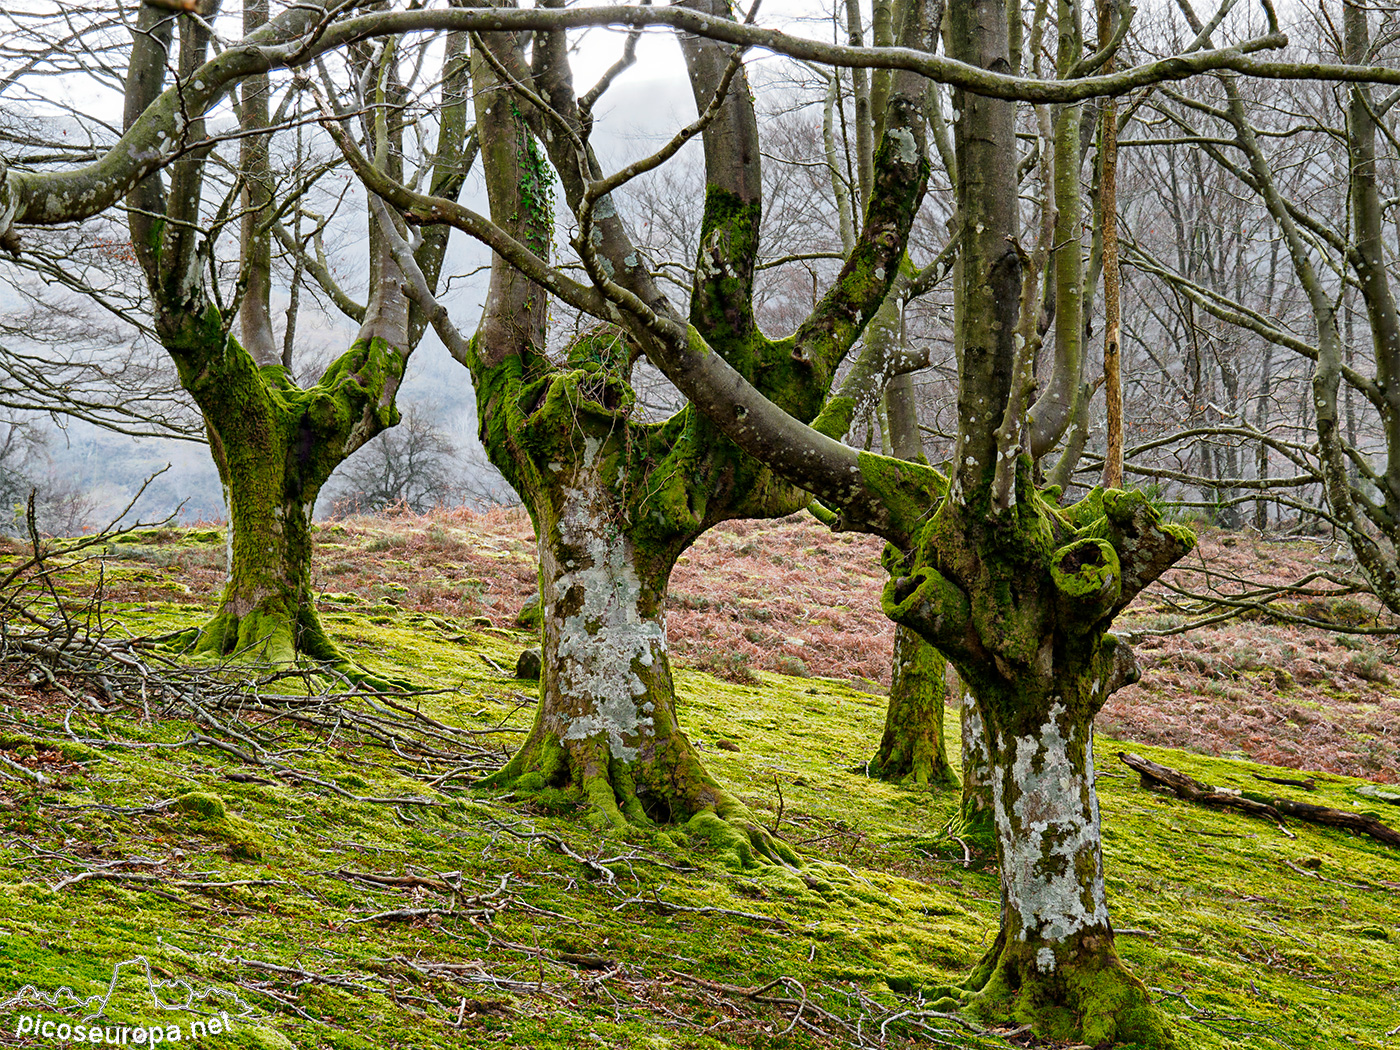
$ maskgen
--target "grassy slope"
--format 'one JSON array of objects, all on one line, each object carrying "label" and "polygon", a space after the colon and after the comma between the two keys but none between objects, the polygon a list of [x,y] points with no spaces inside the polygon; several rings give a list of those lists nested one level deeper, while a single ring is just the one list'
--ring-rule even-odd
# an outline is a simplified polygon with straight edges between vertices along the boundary
[{"label": "grassy slope", "polygon": [[[997,890],[994,872],[966,870],[940,836],[956,801],[890,788],[850,772],[874,751],[884,701],[833,681],[762,673],[748,686],[682,670],[680,717],[718,775],[812,859],[805,871],[729,870],[700,838],[665,849],[649,839],[600,839],[567,814],[525,813],[511,803],[452,788],[435,794],[411,764],[364,746],[331,745],[284,720],[261,727],[302,778],[272,774],[211,746],[117,747],[182,741],[198,727],[177,717],[76,714],[63,731],[67,702],[10,680],[0,718],[3,754],[53,778],[50,788],[0,778],[0,1002],[25,985],[99,993],[117,962],[144,954],[159,975],[238,998],[255,1012],[211,1045],[282,1047],[671,1047],[825,1045],[806,1025],[856,1041],[817,1009],[845,1019],[869,1042],[890,1013],[917,1008],[917,991],[958,978],[995,934]],[[1339,832],[1295,826],[1292,839],[1270,824],[1204,811],[1142,790],[1113,758],[1121,745],[1098,742],[1110,901],[1124,954],[1175,1018],[1185,1047],[1396,1047],[1400,1016],[1400,871],[1395,850]],[[378,600],[326,603],[328,625],[368,665],[453,690],[417,701],[445,723],[479,730],[524,729],[532,712],[520,699],[531,687],[499,673],[531,639],[521,633],[472,625],[466,615],[430,617]],[[179,589],[153,546],[108,571],[109,584],[148,588],[138,621],[153,628],[190,620]],[[1133,745],[1135,750],[1212,783],[1247,787],[1263,766]],[[936,1017],[893,1022],[890,1044],[995,1045]],[[794,1011],[702,986],[696,980],[752,989],[780,977],[795,983],[768,993],[810,1003],[788,1035]],[[1354,780],[1324,774],[1308,800],[1352,807]],[[440,877],[459,886],[375,886],[354,875]],[[0,1012],[0,1045],[28,1045],[13,1035],[29,998]],[[462,914],[359,921],[398,909],[456,910]],[[344,796],[434,798],[441,806],[358,802]],[[612,876],[559,852],[561,842],[580,858],[608,859]],[[113,1005],[140,1000],[128,973]],[[63,879],[121,859],[95,876],[55,889]],[[657,901],[747,915],[664,909]],[[509,733],[481,736],[508,748]]]}]

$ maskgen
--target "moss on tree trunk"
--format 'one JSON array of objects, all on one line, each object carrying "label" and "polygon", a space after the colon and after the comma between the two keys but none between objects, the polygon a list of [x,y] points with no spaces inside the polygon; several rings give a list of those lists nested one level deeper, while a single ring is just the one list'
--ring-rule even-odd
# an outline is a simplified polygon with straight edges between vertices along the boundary
[{"label": "moss on tree trunk", "polygon": [[[1137,677],[1129,648],[1108,630],[1117,611],[1194,544],[1190,531],[1163,523],[1141,494],[1100,490],[1062,511],[1033,491],[1029,456],[1020,459],[1009,509],[990,515],[985,504],[946,500],[919,534],[915,547],[885,590],[886,613],[937,645],[952,661],[975,699],[983,730],[1003,897],[1001,927],[996,945],[968,982],[964,1006],[982,1018],[1030,1023],[1041,1038],[1164,1049],[1175,1045],[1162,1013],[1116,955],[1104,892],[1100,828],[1092,756],[1092,721],[1112,691]],[[990,486],[977,495],[990,500]]]},{"label": "moss on tree trunk", "polygon": [[194,648],[200,653],[222,656],[234,654],[283,666],[301,656],[350,666],[325,633],[315,610],[311,581],[313,543],[311,519],[319,492],[336,467],[367,439],[398,420],[394,408],[380,403],[382,390],[402,376],[403,358],[382,339],[361,340],[329,367],[317,385],[304,389],[293,385],[282,366],[258,367],[234,340],[226,338],[223,354],[180,355],[182,381],[203,409],[212,452],[221,477],[228,511],[228,577],[214,616],[201,631]]},{"label": "moss on tree trunk", "polygon": [[544,802],[571,801],[585,804],[594,824],[610,828],[685,825],[738,867],[766,860],[792,862],[796,856],[762,828],[751,812],[712,778],[678,724],[665,629],[665,590],[680,546],[651,539],[647,525],[635,526],[624,502],[630,486],[617,478],[625,440],[578,436],[576,461],[568,462],[566,445],[559,445],[527,490],[539,537],[543,630],[543,670],[536,719],[529,738],[507,766],[484,783],[508,787]]},{"label": "moss on tree trunk", "polygon": [[895,634],[892,681],[885,726],[877,754],[869,765],[869,775],[910,786],[938,789],[958,786],[958,779],[948,760],[944,732],[945,701],[947,693],[945,658],[914,631],[898,625]]},{"label": "moss on tree trunk", "polygon": [[[1032,1024],[1040,1037],[1099,1045],[1173,1046],[1172,1035],[1144,985],[1125,968],[1115,952],[1104,887],[1099,810],[1094,785],[1092,723],[1108,673],[1098,669],[1022,680],[1014,685],[1016,718],[988,723],[987,744],[991,756],[993,806],[1003,903],[998,940],[969,985],[968,1012],[991,1020],[1011,1019]],[[1038,727],[1026,725],[1026,707],[1042,709],[1045,721]],[[1010,709],[1006,697],[992,697],[981,709],[996,712]],[[1098,664],[1111,663],[1111,651]]]},{"label": "moss on tree trunk", "polygon": [[320,661],[339,657],[322,630],[315,611],[310,579],[312,549],[310,507],[289,493],[283,456],[264,456],[266,449],[241,448],[230,463],[218,442],[215,447],[229,513],[228,536],[228,577],[215,614],[201,632],[195,651],[224,657],[234,653],[275,664],[290,664],[301,653]]}]

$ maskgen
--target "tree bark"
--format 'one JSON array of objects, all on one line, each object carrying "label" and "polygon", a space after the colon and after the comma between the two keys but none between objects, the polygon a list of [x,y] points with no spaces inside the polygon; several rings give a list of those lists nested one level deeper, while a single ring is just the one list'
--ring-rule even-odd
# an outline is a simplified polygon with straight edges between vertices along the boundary
[{"label": "tree bark", "polygon": [[[1111,98],[1104,101],[1099,133],[1100,201],[1103,253],[1104,319],[1104,343],[1103,366],[1106,418],[1106,448],[1101,482],[1105,488],[1123,488],[1123,444],[1124,432],[1121,373],[1120,302],[1121,286],[1117,226],[1117,147],[1118,129],[1116,100]],[[1118,16],[1113,0],[1097,0],[1098,34],[1099,48],[1106,47],[1111,41]],[[1104,64],[1104,71],[1113,71],[1113,59]]]},{"label": "tree bark", "polygon": [[[324,634],[315,611],[310,583],[311,519],[317,495],[336,467],[371,438],[399,420],[394,400],[407,360],[423,328],[410,319],[401,271],[385,249],[384,230],[370,220],[370,297],[357,340],[309,387],[293,383],[274,336],[270,305],[272,265],[269,229],[276,216],[275,179],[270,165],[268,77],[256,74],[245,81],[239,108],[241,138],[238,173],[243,182],[239,270],[243,285],[238,318],[241,339],[234,337],[215,287],[217,260],[209,258],[218,240],[208,235],[202,180],[210,150],[193,149],[173,164],[167,185],[163,174],[148,175],[129,194],[132,243],[151,294],[155,331],[202,413],[229,510],[228,578],[214,616],[198,635],[196,651],[221,656],[237,653],[280,665],[303,655],[336,662],[358,678],[368,677],[344,658]],[[151,8],[141,13],[127,88],[125,120],[133,128],[159,99],[174,42],[170,19]],[[467,177],[461,164],[466,111],[454,95],[466,89],[460,38],[447,44],[443,116],[431,168],[437,190],[454,197]],[[196,20],[183,21],[175,72],[192,77],[212,45],[209,29]],[[389,175],[401,171],[402,133],[398,116],[377,122],[374,136]],[[265,0],[250,0],[245,9],[245,32],[251,36],[270,31]],[[435,236],[420,249],[421,267],[436,277],[446,240]],[[377,99],[381,108],[401,86],[385,76]],[[195,119],[189,132],[195,142],[204,138],[203,123]]]},{"label": "tree bark", "polygon": [[493,366],[476,357],[473,369],[485,446],[533,515],[539,551],[543,622],[543,670],[536,721],[522,749],[484,784],[509,788],[547,803],[566,801],[586,805],[591,822],[603,827],[672,825],[706,840],[733,866],[796,861],[793,852],[767,832],[747,808],[713,779],[679,726],[665,632],[665,602],[669,576],[681,552],[717,521],[747,513],[792,513],[808,502],[805,494],[782,483],[715,433],[689,409],[665,423],[647,424],[631,420],[630,346],[618,331],[601,328],[582,336],[570,347],[568,369],[537,362],[539,380],[521,376],[521,358],[510,354]]},{"label": "tree bark", "polygon": [[404,366],[403,356],[381,340],[362,340],[330,367],[320,383],[304,391],[292,385],[280,365],[261,369],[230,339],[225,355],[180,352],[179,343],[167,337],[183,383],[204,412],[212,453],[221,476],[228,508],[228,577],[215,614],[200,632],[195,651],[217,655],[237,653],[277,664],[291,663],[300,653],[317,660],[346,662],[319,625],[310,584],[312,514],[318,493],[336,467],[370,435],[397,421],[397,412],[379,402],[384,389],[397,384]]},{"label": "tree bark", "polygon": [[971,852],[979,856],[995,855],[996,842],[991,771],[991,758],[987,742],[986,731],[976,698],[957,675],[956,671],[952,671],[956,687],[960,718],[962,778],[962,791],[958,821],[954,829],[955,835]]},{"label": "tree bark", "polygon": [[1042,1038],[1166,1048],[1174,1043],[1161,1013],[1116,955],[1104,894],[1100,828],[1092,757],[1092,720],[1113,689],[1137,677],[1128,648],[1106,629],[1129,596],[1191,547],[1186,531],[1160,524],[1144,497],[1101,490],[1061,513],[1030,490],[1028,456],[1018,470],[1018,522],[989,523],[974,509],[946,502],[938,511],[906,575],[886,588],[885,610],[899,623],[919,631],[948,655],[971,690],[984,728],[1003,901],[1001,927],[996,944],[967,986],[966,1009],[991,1021],[1011,1017],[1031,1023]]},{"label": "tree bark", "polygon": [[958,779],[948,760],[943,727],[947,689],[945,677],[946,662],[940,653],[914,632],[897,626],[895,636],[891,687],[884,732],[876,755],[869,765],[869,775],[913,787],[936,789],[958,787]]},{"label": "tree bark", "polygon": [[[540,547],[545,666],[536,724],[522,752],[488,782],[545,797],[552,791],[587,803],[593,820],[606,826],[672,824],[702,835],[738,864],[796,859],[704,771],[679,727],[665,646],[664,597],[674,560],[709,527],[731,518],[780,516],[800,509],[811,499],[742,451],[691,406],[657,425],[636,421],[630,375],[636,348],[620,331],[604,325],[574,340],[563,368],[543,356],[545,290],[497,257],[482,324],[473,340],[463,340],[441,307],[428,310],[451,351],[474,372],[483,444],[532,513]],[[870,209],[846,267],[802,327],[787,339],[769,340],[753,325],[752,282],[762,204],[757,125],[741,68],[705,132],[707,192],[691,307],[692,322],[722,358],[751,378],[785,410],[808,420],[818,413],[836,367],[893,281],[928,174],[920,142],[910,129],[909,77],[891,103],[893,133],[876,158],[875,184],[895,188]],[[502,104],[504,72],[521,66],[524,58],[509,37],[486,36],[494,61],[475,65],[478,120],[493,218],[512,236],[544,250],[552,217],[521,168],[540,164],[528,122],[561,119]],[[619,216],[599,198],[593,252],[620,289],[670,321],[676,312],[652,284]],[[553,131],[542,136],[572,207],[585,214],[596,163],[581,141]],[[730,50],[696,38],[683,44],[699,110],[708,110],[731,62]],[[537,41],[535,76],[566,122],[578,116],[561,39]],[[406,266],[413,287],[423,293],[425,283]]]}]

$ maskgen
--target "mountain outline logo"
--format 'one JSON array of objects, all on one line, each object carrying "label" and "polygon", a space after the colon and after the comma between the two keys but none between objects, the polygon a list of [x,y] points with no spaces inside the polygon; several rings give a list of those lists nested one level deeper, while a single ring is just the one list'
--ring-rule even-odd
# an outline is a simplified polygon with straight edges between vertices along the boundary
[{"label": "mountain outline logo", "polygon": [[[183,978],[157,978],[146,955],[140,955],[116,963],[105,991],[83,998],[70,986],[64,984],[51,992],[29,983],[0,1003],[0,1010],[16,1011],[14,1036],[26,1036],[64,1043],[153,1046],[162,1043],[195,1040],[232,1031],[235,1021],[252,1019],[256,1011],[235,992],[210,985],[201,989]],[[127,1004],[120,997],[124,974],[139,969],[150,1003]],[[140,1017],[145,1010],[154,1012],[137,1023],[114,1023],[108,1012],[115,998],[129,1012]]]}]

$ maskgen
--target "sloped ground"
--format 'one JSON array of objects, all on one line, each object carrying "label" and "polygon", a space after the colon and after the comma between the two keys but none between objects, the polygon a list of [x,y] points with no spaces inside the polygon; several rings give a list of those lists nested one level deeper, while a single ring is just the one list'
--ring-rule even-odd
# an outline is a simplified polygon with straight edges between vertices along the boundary
[{"label": "sloped ground", "polygon": [[[502,674],[531,638],[506,626],[533,583],[533,563],[518,521],[497,514],[483,520],[352,520],[323,531],[320,559],[328,628],[373,670],[407,674],[438,689],[395,708],[358,699],[311,702],[297,679],[268,681],[238,695],[200,675],[194,699],[157,685],[104,714],[87,701],[91,683],[26,671],[11,640],[0,674],[0,758],[0,785],[0,1045],[55,1045],[20,1032],[25,1017],[60,1015],[43,997],[66,984],[81,998],[105,992],[117,964],[145,957],[158,979],[182,981],[229,1013],[233,1027],[202,1044],[235,1047],[450,1047],[991,1046],[999,1041],[922,1010],[918,995],[965,974],[996,932],[996,873],[966,868],[942,835],[957,800],[888,787],[850,772],[873,752],[883,721],[883,699],[850,688],[824,611],[844,603],[842,617],[871,647],[869,676],[881,673],[873,599],[856,582],[857,544],[794,523],[715,536],[678,573],[677,590],[714,603],[673,617],[672,639],[722,648],[761,626],[787,640],[772,658],[802,658],[814,679],[750,671],[748,684],[681,670],[681,719],[715,772],[810,860],[803,870],[726,868],[699,834],[665,848],[647,836],[599,839],[568,812],[537,813],[461,786],[508,751],[532,717],[531,685]],[[1098,747],[1109,893],[1124,956],[1161,998],[1187,1048],[1396,1047],[1400,1033],[1400,867],[1393,849],[1334,830],[1273,825],[1195,808],[1143,790],[1114,758],[1121,746],[1101,736]],[[187,625],[218,574],[219,536],[144,535],[106,568],[108,636]],[[1132,749],[1212,783],[1250,789],[1262,765],[1136,746]],[[139,964],[121,969],[109,1014],[147,1024],[153,1008]],[[1324,774],[1308,801],[1400,811],[1357,794],[1358,781]],[[803,598],[786,597],[740,559],[789,571],[816,562]],[[731,598],[717,582],[723,572],[744,589]]]},{"label": "sloped ground", "polygon": [[[1131,740],[1392,782],[1400,778],[1400,673],[1394,638],[1336,634],[1253,618],[1198,629],[1184,635],[1145,636],[1136,644],[1144,680],[1112,697],[1099,722],[1106,731]],[[881,541],[859,534],[830,532],[805,515],[773,523],[738,522],[710,532],[683,558],[672,576],[668,634],[676,663],[742,682],[758,671],[835,678],[875,692],[888,685],[893,627],[879,609]],[[505,628],[537,586],[533,536],[524,512],[496,510],[482,515],[459,510],[426,516],[354,517],[323,527],[318,540],[317,586],[328,593],[325,609],[356,605],[453,617],[485,616]],[[1293,581],[1319,571],[1346,573],[1351,567],[1343,547],[1314,540],[1276,541],[1209,530],[1194,555],[1163,582],[1195,591],[1230,594]],[[153,564],[177,567],[189,593],[172,595],[168,584],[136,575],[113,579],[114,597],[208,601],[223,579],[222,542],[202,546],[126,545]],[[1140,598],[1120,622],[1124,630],[1170,630],[1187,621],[1192,604],[1159,584]],[[1302,594],[1285,598],[1284,607],[1311,617],[1364,626],[1380,625],[1372,606],[1352,598]],[[1318,580],[1313,591],[1334,589]]]}]

